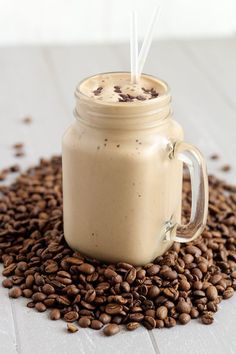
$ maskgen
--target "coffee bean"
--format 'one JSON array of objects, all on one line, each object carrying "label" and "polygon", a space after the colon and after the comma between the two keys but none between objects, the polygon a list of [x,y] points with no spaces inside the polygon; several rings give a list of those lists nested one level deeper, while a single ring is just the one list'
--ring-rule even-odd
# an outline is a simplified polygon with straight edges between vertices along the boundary
[{"label": "coffee bean", "polygon": [[167,318],[168,314],[168,310],[167,310],[166,306],[161,306],[157,308],[156,313],[156,317],[161,320],[165,320],[163,319]]},{"label": "coffee bean", "polygon": [[24,289],[23,291],[22,289],[23,296],[27,298],[31,298],[33,293],[34,292],[30,289]]},{"label": "coffee bean", "polygon": [[155,286],[151,286],[148,290],[148,298],[153,299],[154,299],[160,294],[160,290],[157,286],[153,285]]},{"label": "coffee bean", "polygon": [[160,269],[160,266],[155,264],[151,265],[149,268],[148,267],[146,271],[149,276],[152,276],[158,273]]},{"label": "coffee bean", "polygon": [[93,265],[86,263],[84,263],[78,266],[78,270],[82,272],[83,273],[87,274],[91,274],[95,272],[95,269]]},{"label": "coffee bean", "polygon": [[211,312],[206,312],[202,314],[201,319],[202,323],[207,325],[212,324],[214,320],[213,315]]},{"label": "coffee bean", "polygon": [[9,288],[12,288],[13,284],[12,280],[10,279],[4,279],[2,282],[3,287],[11,289]]},{"label": "coffee bean", "polygon": [[214,300],[218,297],[218,293],[216,287],[212,285],[210,286],[206,289],[206,295],[209,300]]},{"label": "coffee bean", "polygon": [[101,313],[103,314],[100,314],[99,319],[103,324],[107,324],[111,322],[111,316],[105,313]]},{"label": "coffee bean", "polygon": [[120,329],[119,325],[114,324],[110,324],[108,325],[104,328],[103,333],[107,336],[111,336],[116,334],[119,333]]},{"label": "coffee bean", "polygon": [[136,277],[136,269],[134,268],[130,268],[127,273],[125,278],[128,283],[131,284],[133,283]]},{"label": "coffee bean", "polygon": [[134,313],[129,315],[129,319],[134,322],[141,322],[143,320],[144,316],[142,313]]},{"label": "coffee bean", "polygon": [[106,313],[110,315],[114,315],[119,314],[123,311],[123,306],[115,303],[111,303],[107,305],[106,304],[105,311]]},{"label": "coffee bean", "polygon": [[143,325],[149,330],[151,330],[155,328],[156,326],[156,322],[154,318],[150,316],[145,316],[143,320]]},{"label": "coffee bean", "polygon": [[207,303],[207,310],[213,312],[217,312],[218,308],[217,304],[213,301],[211,301]]},{"label": "coffee bean", "polygon": [[54,287],[49,284],[45,284],[44,286],[43,284],[42,291],[43,293],[47,295],[49,295],[55,293],[55,291]]},{"label": "coffee bean", "polygon": [[158,320],[160,319],[156,320],[156,328],[164,328],[165,325],[163,320]]},{"label": "coffee bean", "polygon": [[93,302],[95,300],[96,296],[96,291],[94,289],[90,289],[90,291],[89,289],[87,293],[86,291],[85,297],[85,301],[89,303]]},{"label": "coffee bean", "polygon": [[112,318],[111,322],[117,324],[121,324],[123,319],[123,317],[119,315],[117,315],[113,317]]},{"label": "coffee bean", "polygon": [[189,314],[191,310],[191,306],[186,301],[182,300],[180,300],[177,305],[176,308],[177,312],[181,313],[179,314],[184,313]]},{"label": "coffee bean", "polygon": [[188,291],[191,287],[190,283],[186,280],[181,280],[179,284],[179,288],[184,291]]},{"label": "coffee bean", "polygon": [[83,316],[85,317],[81,317],[78,321],[79,326],[83,328],[85,328],[89,327],[91,323],[91,319],[89,317]]},{"label": "coffee bean", "polygon": [[190,313],[191,318],[197,318],[199,316],[199,312],[196,308],[192,307]]},{"label": "coffee bean", "polygon": [[10,289],[9,292],[9,296],[12,298],[17,298],[21,296],[22,295],[22,291],[21,289],[17,287],[14,287]]},{"label": "coffee bean", "polygon": [[77,320],[78,320],[79,316],[77,312],[75,311],[71,311],[67,312],[64,316],[64,320],[67,322],[73,322]]},{"label": "coffee bean", "polygon": [[44,293],[40,292],[37,292],[32,295],[32,300],[35,302],[41,302],[46,299],[46,295]]},{"label": "coffee bean", "polygon": [[103,323],[101,321],[97,320],[92,320],[91,323],[91,328],[96,329],[94,330],[98,330],[102,328],[103,327]]},{"label": "coffee bean", "polygon": [[35,308],[36,308],[38,312],[42,312],[46,311],[46,305],[45,307],[44,303],[40,302],[38,302],[35,304]]},{"label": "coffee bean", "polygon": [[130,322],[126,324],[126,329],[130,331],[136,330],[136,329],[140,327],[140,323],[136,322]]},{"label": "coffee bean", "polygon": [[27,288],[32,288],[32,287],[34,283],[34,279],[33,274],[32,276],[31,274],[27,276],[25,282]]},{"label": "coffee bean", "polygon": [[78,331],[78,326],[77,328],[74,324],[70,323],[67,323],[67,331],[71,333],[74,333]]},{"label": "coffee bean", "polygon": [[197,257],[201,256],[202,252],[201,251],[198,247],[191,245],[189,245],[185,247],[185,251],[190,254],[196,257]]},{"label": "coffee bean", "polygon": [[164,323],[165,327],[170,328],[175,326],[176,324],[176,320],[172,317],[166,317],[168,318],[164,319]]},{"label": "coffee bean", "polygon": [[60,319],[61,315],[60,316],[60,311],[57,309],[53,309],[50,313],[50,319],[52,320],[56,320]]},{"label": "coffee bean", "polygon": [[228,299],[232,297],[234,293],[234,289],[232,287],[228,287],[223,293],[223,297],[224,299]]},{"label": "coffee bean", "polygon": [[180,324],[184,325],[188,323],[189,321],[190,323],[191,317],[188,313],[181,313],[178,318],[178,319],[180,323]]}]

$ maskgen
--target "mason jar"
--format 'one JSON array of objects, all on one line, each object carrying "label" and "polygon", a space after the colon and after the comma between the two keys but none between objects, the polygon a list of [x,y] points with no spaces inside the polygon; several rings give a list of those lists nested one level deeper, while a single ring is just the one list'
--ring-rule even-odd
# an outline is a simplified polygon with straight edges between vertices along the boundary
[{"label": "mason jar", "polygon": [[[150,100],[130,102],[112,102],[96,99],[87,94],[87,87],[104,77],[110,76],[116,81],[130,73],[104,73],[85,79],[78,86],[75,93],[76,101],[74,113],[75,119],[64,134],[62,144],[64,219],[64,230],[65,238],[69,246],[85,255],[107,262],[125,261],[137,265],[143,265],[152,261],[158,256],[162,255],[175,241],[186,242],[193,240],[202,232],[206,224],[208,200],[208,190],[206,166],[203,157],[197,149],[184,141],[183,128],[173,119],[171,107],[171,97],[169,87],[164,81],[149,75],[142,75],[142,79],[159,92],[158,96]],[[189,169],[192,189],[192,205],[190,221],[185,225],[181,225],[183,161]]]}]

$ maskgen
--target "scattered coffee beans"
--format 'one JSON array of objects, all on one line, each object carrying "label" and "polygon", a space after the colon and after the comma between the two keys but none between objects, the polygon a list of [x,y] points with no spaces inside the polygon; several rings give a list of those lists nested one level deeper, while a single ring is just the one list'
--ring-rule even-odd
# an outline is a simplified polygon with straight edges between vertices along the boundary
[{"label": "scattered coffee beans", "polygon": [[[77,322],[80,327],[88,327],[98,330],[105,325],[104,334],[108,336],[118,333],[120,324],[125,324],[128,331],[132,331],[142,325],[149,329],[175,326],[176,323],[187,324],[191,319],[200,318],[202,323],[210,324],[221,300],[231,298],[236,288],[236,187],[221,181],[213,176],[209,176],[210,195],[208,220],[206,229],[198,239],[188,244],[175,243],[169,251],[149,264],[139,268],[124,262],[106,265],[94,259],[87,258],[69,248],[64,239],[63,234],[61,168],[61,157],[53,157],[50,161],[42,160],[39,165],[31,168],[17,178],[16,182],[8,186],[0,186],[0,259],[4,266],[3,275],[7,277],[2,283],[9,291],[9,297],[16,298],[23,296],[30,299],[27,306],[41,312],[50,309],[50,319],[57,320],[61,318],[68,322],[67,327],[69,332],[75,332],[79,329],[71,322]],[[184,180],[183,195],[183,222],[187,222],[190,214],[190,183],[187,176]]]}]

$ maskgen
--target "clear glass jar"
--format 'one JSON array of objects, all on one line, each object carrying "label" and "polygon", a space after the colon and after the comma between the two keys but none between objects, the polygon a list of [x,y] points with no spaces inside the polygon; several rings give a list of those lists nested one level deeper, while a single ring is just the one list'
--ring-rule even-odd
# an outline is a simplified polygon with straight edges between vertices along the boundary
[{"label": "clear glass jar", "polygon": [[[206,167],[203,158],[196,148],[183,142],[183,129],[172,117],[170,104],[171,98],[169,89],[166,83],[152,76],[146,76],[158,88],[159,96],[149,101],[133,102],[105,102],[93,99],[84,94],[82,88],[90,78],[84,80],[77,88],[75,93],[76,99],[75,120],[64,134],[62,146],[64,214],[64,231],[66,240],[71,247],[86,255],[108,262],[126,261],[136,265],[146,264],[165,252],[175,240],[185,242],[192,240],[200,234],[205,226],[207,214],[208,193]],[[190,222],[186,225],[180,225],[182,196],[183,160],[189,167],[192,185],[192,209]],[[121,73],[109,73],[109,75],[118,75]]]}]

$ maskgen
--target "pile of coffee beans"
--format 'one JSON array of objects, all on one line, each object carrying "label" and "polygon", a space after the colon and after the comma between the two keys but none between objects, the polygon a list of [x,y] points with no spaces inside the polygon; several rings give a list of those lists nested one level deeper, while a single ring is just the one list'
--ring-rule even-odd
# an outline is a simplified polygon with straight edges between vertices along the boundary
[{"label": "pile of coffee beans", "polygon": [[[154,328],[173,327],[178,323],[184,325],[197,318],[204,324],[211,324],[214,320],[214,315],[221,301],[232,297],[236,288],[236,188],[212,176],[209,177],[210,195],[208,223],[206,229],[198,239],[188,244],[175,243],[171,249],[153,262],[142,267],[135,267],[128,263],[104,264],[94,259],[87,258],[71,250],[65,242],[63,233],[62,190],[62,173],[60,156],[47,160],[41,160],[40,164],[21,174],[13,185],[0,187],[0,259],[4,265],[3,275],[7,278],[3,281],[3,286],[9,289],[9,297],[16,298],[22,296],[28,299],[27,306],[41,312],[49,310],[49,319],[54,320],[63,319],[68,323],[67,328],[72,334],[80,327],[88,327],[98,330],[105,326],[104,334],[108,336],[118,333],[122,323],[130,332],[142,325],[149,330]],[[185,177],[183,189],[183,223],[189,219],[191,194],[189,179]]]}]

